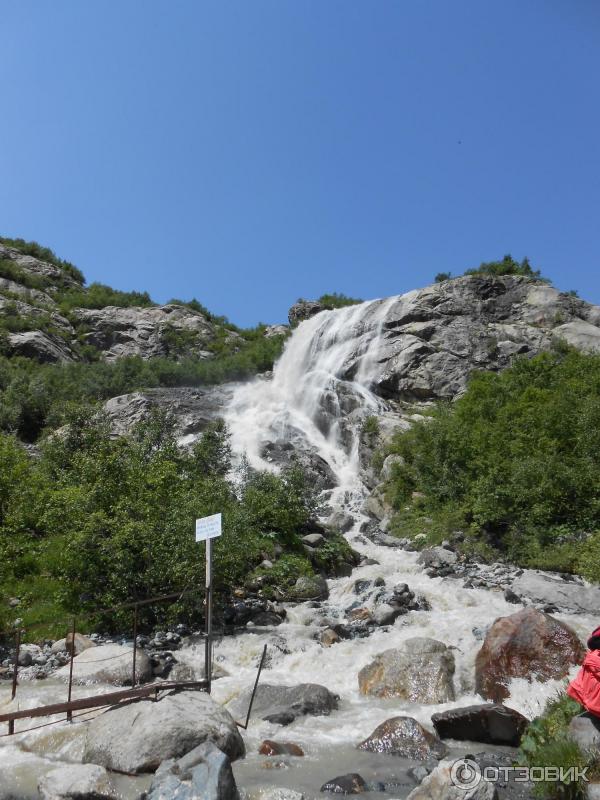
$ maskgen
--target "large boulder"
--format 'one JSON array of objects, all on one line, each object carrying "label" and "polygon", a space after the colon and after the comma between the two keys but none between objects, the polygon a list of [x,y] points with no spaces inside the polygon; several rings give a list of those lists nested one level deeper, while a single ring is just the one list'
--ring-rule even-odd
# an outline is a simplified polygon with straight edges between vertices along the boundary
[{"label": "large boulder", "polygon": [[378,753],[383,753],[418,760],[425,760],[429,758],[443,758],[447,752],[447,748],[436,735],[428,731],[416,720],[410,717],[399,716],[387,720],[380,725],[363,741],[358,745],[358,749]]},{"label": "large boulder", "polygon": [[75,646],[75,656],[80,655],[83,651],[97,646],[93,640],[81,634],[77,633],[73,636],[70,632],[68,636],[62,639],[55,641],[51,647],[52,653],[69,652],[71,651],[71,644],[74,639]]},{"label": "large boulder", "polygon": [[328,590],[327,581],[320,575],[304,575],[299,577],[290,592],[291,596],[297,600],[320,600],[327,599],[329,593]]},{"label": "large boulder", "polygon": [[[338,707],[338,697],[323,686],[318,684],[301,684],[294,686],[288,686],[260,683],[257,689],[252,709],[252,716],[271,722],[285,725],[289,724],[299,717],[306,715],[327,715]],[[251,696],[250,689],[234,700],[227,706],[236,719],[245,718]]]},{"label": "large boulder", "polygon": [[92,764],[63,764],[46,773],[38,782],[38,790],[42,800],[117,800],[121,796],[115,787],[107,770],[100,766]]},{"label": "large boulder", "polygon": [[570,738],[577,742],[577,743],[583,751],[593,750],[598,751],[600,744],[600,719],[589,712],[585,712],[573,718],[569,725],[568,733]]},{"label": "large boulder", "polygon": [[455,667],[453,652],[443,643],[432,639],[416,637],[406,640],[400,648],[387,650],[376,656],[374,660],[359,672],[358,678],[360,694],[382,697],[397,697],[410,702],[425,704],[436,704],[454,700],[453,678]]},{"label": "large boulder", "polygon": [[444,567],[451,567],[457,563],[458,558],[455,552],[440,546],[435,546],[421,551],[417,559],[418,563],[428,568],[432,567],[436,569]]},{"label": "large boulder", "polygon": [[443,761],[408,795],[407,800],[495,800],[498,796],[496,788],[492,783],[483,778],[477,765],[470,761],[466,762],[466,770],[461,781],[460,762]]},{"label": "large boulder", "polygon": [[156,773],[145,800],[227,800],[239,800],[239,795],[229,759],[217,746],[210,741],[206,741],[178,760],[164,762]]},{"label": "large boulder", "polygon": [[600,587],[587,585],[575,578],[566,579],[559,575],[553,575],[533,570],[524,570],[522,574],[513,581],[512,590],[519,598],[525,598],[534,603],[552,607],[561,612],[595,614],[600,607]]},{"label": "large boulder", "polygon": [[[120,686],[132,684],[133,649],[117,644],[108,644],[86,649],[73,659],[73,683],[83,685],[94,683],[105,683]],[[138,648],[136,656],[136,683],[142,683],[148,681],[152,678],[152,665],[145,651]],[[70,665],[67,664],[56,672],[56,677],[62,680],[69,680]]]},{"label": "large boulder", "polygon": [[484,642],[476,658],[476,690],[484,698],[498,703],[511,695],[508,686],[511,679],[516,678],[543,681],[565,677],[571,666],[581,662],[585,654],[585,650],[576,633],[568,626],[549,615],[531,608],[526,608],[509,616],[498,618],[487,632]]},{"label": "large boulder", "polygon": [[166,759],[178,759],[205,741],[211,741],[233,761],[245,754],[244,744],[232,716],[206,694],[198,692],[169,693],[157,701],[143,700],[114,708],[91,720],[87,728],[83,762],[99,764],[111,770],[132,773],[153,772]]},{"label": "large boulder", "polygon": [[528,724],[528,719],[518,712],[503,705],[493,704],[478,704],[433,714],[431,719],[435,729],[442,739],[449,739],[506,745],[517,747],[524,731]]}]

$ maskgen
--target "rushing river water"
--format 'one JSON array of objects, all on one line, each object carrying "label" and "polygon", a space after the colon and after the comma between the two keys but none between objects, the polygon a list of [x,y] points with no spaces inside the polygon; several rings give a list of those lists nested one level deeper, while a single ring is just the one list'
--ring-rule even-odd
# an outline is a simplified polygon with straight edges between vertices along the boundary
[{"label": "rushing river water", "polygon": [[[427,577],[414,553],[375,544],[360,534],[366,490],[360,479],[359,430],[364,415],[383,412],[386,405],[370,389],[381,367],[377,357],[385,346],[385,315],[398,298],[322,313],[300,325],[290,339],[270,381],[257,381],[239,389],[226,414],[237,453],[245,452],[253,465],[272,468],[263,451],[266,442],[302,442],[327,462],[338,483],[329,498],[330,506],[353,513],[355,525],[347,536],[354,548],[377,563],[356,568],[351,577],[329,580],[330,597],[318,610],[310,603],[288,606],[286,622],[272,630],[259,629],[223,638],[214,645],[215,660],[229,675],[213,683],[213,696],[224,704],[252,685],[263,645],[269,645],[269,662],[261,680],[289,685],[307,682],[322,684],[340,696],[339,709],[327,716],[301,718],[285,728],[253,718],[245,734],[248,756],[234,766],[239,785],[251,798],[261,786],[279,786],[302,790],[307,797],[316,797],[323,781],[346,772],[360,772],[365,779],[397,784],[397,788],[376,797],[405,797],[413,786],[406,777],[407,761],[357,751],[354,747],[388,717],[410,715],[430,728],[432,713],[481,701],[474,691],[475,658],[483,632],[497,617],[513,613],[516,607],[507,603],[500,591],[463,588],[460,579]],[[432,637],[454,648],[456,701],[439,705],[412,705],[396,699],[380,699],[359,695],[357,674],[375,655],[414,636]],[[317,640],[323,617],[344,619],[346,609],[358,599],[353,591],[355,580],[382,577],[389,588],[400,582],[427,599],[431,610],[408,612],[390,627],[375,629],[369,637],[343,641],[326,648]],[[12,789],[17,798],[34,798],[37,779],[57,759],[80,759],[84,724],[62,725],[21,736],[0,739],[0,789]],[[506,704],[532,718],[563,682],[532,683],[514,680]],[[258,746],[264,737],[296,742],[305,750],[305,758],[289,758],[287,767],[265,769],[273,762],[258,755]],[[20,687],[18,699],[21,707],[64,699],[64,686],[50,681]],[[556,614],[583,638],[597,623],[591,617]],[[202,651],[190,650],[177,653],[202,670]],[[144,777],[133,786],[123,784],[124,797],[133,798],[148,782]],[[9,686],[0,687],[0,706],[9,702]]]}]

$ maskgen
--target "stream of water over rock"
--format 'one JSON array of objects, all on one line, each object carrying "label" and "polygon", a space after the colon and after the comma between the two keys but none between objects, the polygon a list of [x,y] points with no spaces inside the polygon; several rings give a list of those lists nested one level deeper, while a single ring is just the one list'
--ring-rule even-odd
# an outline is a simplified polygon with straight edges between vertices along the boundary
[{"label": "stream of water over rock", "polygon": [[[301,717],[286,728],[254,718],[244,735],[248,756],[234,766],[239,786],[251,797],[260,786],[289,787],[303,791],[307,798],[318,796],[323,781],[346,772],[360,772],[366,780],[399,784],[395,789],[372,797],[405,797],[414,785],[406,776],[408,761],[356,751],[356,745],[384,720],[397,715],[412,716],[430,728],[432,713],[481,701],[474,691],[475,657],[481,643],[481,632],[497,618],[516,610],[499,591],[463,588],[461,580],[427,576],[414,553],[373,543],[359,531],[365,519],[362,508],[367,491],[360,477],[360,428],[366,415],[386,413],[387,404],[372,391],[372,383],[379,369],[378,355],[385,346],[385,316],[397,297],[322,313],[302,323],[292,334],[270,380],[257,380],[238,389],[226,414],[236,453],[245,453],[252,466],[274,468],[269,446],[291,444],[294,449],[304,449],[324,461],[334,478],[335,487],[326,494],[329,506],[352,513],[356,523],[346,536],[355,549],[376,563],[356,568],[351,577],[329,580],[329,598],[318,609],[310,602],[287,606],[287,620],[274,630],[255,629],[219,640],[214,651],[216,663],[229,674],[213,683],[213,697],[227,703],[252,685],[263,645],[269,644],[269,660],[261,681],[291,685],[306,682],[322,684],[340,696],[339,709],[328,716]],[[359,693],[357,674],[377,654],[415,636],[432,637],[454,648],[456,701],[438,705],[413,705],[397,699],[368,698]],[[388,588],[402,582],[427,599],[431,609],[401,615],[392,626],[375,628],[369,637],[342,641],[326,648],[317,639],[324,617],[343,620],[347,609],[357,600],[353,585],[359,579],[383,578]],[[26,746],[34,752],[24,752],[22,737],[0,739],[0,773],[18,789],[17,797],[34,798],[38,774],[48,769],[48,758],[80,759],[83,725],[63,725],[26,735]],[[532,718],[563,682],[552,681],[544,683],[515,680],[507,704]],[[266,770],[267,760],[256,752],[263,738],[297,742],[305,751],[305,758],[287,758],[288,766]],[[65,687],[50,680],[19,689],[21,707],[62,700]],[[556,614],[584,638],[596,621],[583,615]],[[186,660],[202,661],[202,649],[186,652]],[[9,686],[0,687],[0,705],[8,702]],[[134,788],[128,787],[124,796],[134,797]]]}]

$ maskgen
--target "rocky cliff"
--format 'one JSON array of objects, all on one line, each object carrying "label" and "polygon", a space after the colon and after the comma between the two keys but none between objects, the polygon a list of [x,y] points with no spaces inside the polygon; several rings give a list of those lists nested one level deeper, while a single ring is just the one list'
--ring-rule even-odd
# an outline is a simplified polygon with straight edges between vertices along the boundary
[{"label": "rocky cliff", "polygon": [[120,307],[113,305],[97,308],[65,306],[65,299],[72,298],[74,290],[88,306],[87,289],[68,272],[60,267],[0,243],[0,332],[3,336],[2,350],[10,355],[22,355],[44,363],[77,361],[91,356],[107,362],[130,356],[139,356],[144,359],[158,357],[207,359],[212,357],[217,344],[233,352],[244,343],[237,332],[209,318],[201,312],[182,304],[153,305]]},{"label": "rocky cliff", "polygon": [[[333,417],[356,416],[363,404],[353,385],[364,365],[366,353],[370,362],[371,390],[384,401],[380,411],[383,426],[389,429],[402,413],[399,404],[454,398],[464,390],[469,376],[475,370],[501,370],[510,365],[516,356],[530,356],[556,346],[561,342],[589,351],[600,351],[600,308],[539,281],[513,276],[469,276],[446,281],[363,307],[364,311],[353,316],[352,342],[332,368],[338,377],[329,393],[321,399],[322,430],[330,429]],[[178,427],[182,437],[191,431],[190,414],[202,419],[213,418],[221,403],[224,409],[231,397],[231,388],[216,392],[211,390],[193,398],[193,413],[185,390],[172,390],[168,394],[151,392],[125,396],[106,404],[117,430],[125,431],[141,409],[157,405],[170,408],[178,420]],[[304,310],[297,304],[290,315],[296,325],[308,324],[320,310],[307,302]],[[281,460],[273,444],[269,457]],[[376,352],[371,349],[375,330],[378,336]]]}]

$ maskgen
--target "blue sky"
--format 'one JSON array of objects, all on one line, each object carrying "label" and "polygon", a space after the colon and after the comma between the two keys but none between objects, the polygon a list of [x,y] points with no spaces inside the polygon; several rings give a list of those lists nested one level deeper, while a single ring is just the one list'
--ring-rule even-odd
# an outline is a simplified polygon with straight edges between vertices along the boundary
[{"label": "blue sky", "polygon": [[0,0],[0,97],[0,233],[41,241],[82,268],[87,277],[124,289],[148,290],[157,301],[193,297],[242,325],[283,320],[292,301],[334,290],[367,299],[398,293],[429,283],[438,271],[458,272],[509,252],[519,259],[525,255],[560,287],[600,303],[600,4],[595,0],[237,0],[121,0],[113,2],[70,0]]}]

